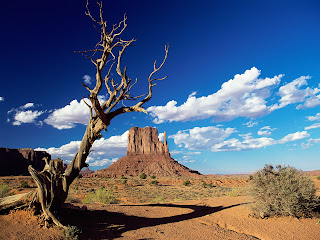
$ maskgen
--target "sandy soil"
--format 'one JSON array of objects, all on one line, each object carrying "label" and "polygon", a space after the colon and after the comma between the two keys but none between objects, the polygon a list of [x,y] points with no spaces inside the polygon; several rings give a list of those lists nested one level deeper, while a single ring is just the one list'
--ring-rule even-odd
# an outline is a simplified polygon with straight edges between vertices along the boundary
[{"label": "sandy soil", "polygon": [[[65,209],[61,216],[62,223],[76,226],[82,230],[81,239],[119,239],[123,240],[136,239],[216,239],[240,239],[248,239],[283,240],[289,239],[314,240],[320,240],[320,228],[319,219],[296,219],[288,217],[261,219],[249,217],[251,200],[245,196],[224,196],[222,197],[208,197],[198,200],[170,201],[158,204],[142,203],[133,203],[129,200],[127,204],[104,205],[100,204],[86,204],[87,210],[79,210],[85,204],[73,204],[73,208]],[[41,226],[42,221],[30,212],[16,211],[6,215],[0,215],[0,239],[63,239],[61,231],[55,228],[45,229]],[[246,182],[242,179],[238,180],[222,179],[220,184],[226,185],[231,184],[242,185]],[[164,180],[163,185],[154,189],[159,190],[163,188],[168,190],[174,182]],[[82,185],[89,184],[93,180],[85,180],[78,182]],[[319,187],[320,180],[313,178]]]},{"label": "sandy soil", "polygon": [[87,205],[89,211],[70,210],[65,215],[68,222],[81,228],[83,233],[80,239],[192,239],[264,239],[268,240],[299,239],[319,239],[320,226],[315,219],[272,218],[268,219],[257,219],[249,217],[248,200],[246,197],[221,197],[204,200],[196,200],[180,202],[169,204],[117,205]]},{"label": "sandy soil", "polygon": [[[74,225],[83,230],[80,239],[174,239],[180,240],[185,239],[261,239],[272,240],[295,239],[315,240],[320,239],[320,224],[317,224],[318,219],[296,219],[287,217],[282,218],[257,219],[249,217],[248,201],[247,197],[220,197],[203,200],[195,200],[180,202],[160,204],[116,205],[110,205],[90,204],[86,205],[88,209],[84,211],[79,209],[66,209],[62,215],[65,224]],[[61,234],[57,229],[53,228],[47,230],[39,227],[36,217],[25,213],[17,212],[0,216],[0,239],[61,239]],[[80,204],[76,205],[80,207],[84,205]]]}]

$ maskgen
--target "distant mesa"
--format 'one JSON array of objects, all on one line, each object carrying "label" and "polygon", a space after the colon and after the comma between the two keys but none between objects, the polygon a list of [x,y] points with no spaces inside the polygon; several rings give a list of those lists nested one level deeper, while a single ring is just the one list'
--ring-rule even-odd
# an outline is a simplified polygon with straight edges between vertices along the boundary
[{"label": "distant mesa", "polygon": [[28,167],[30,164],[35,170],[42,171],[45,165],[45,161],[41,160],[46,156],[50,161],[51,155],[44,151],[36,151],[30,148],[18,149],[0,148],[0,176],[12,176],[25,175],[29,176]]},{"label": "distant mesa", "polygon": [[80,171],[80,175],[83,176],[89,175],[90,174],[94,174],[92,173],[96,172],[90,169],[89,168],[89,167],[86,168]]},{"label": "distant mesa", "polygon": [[166,132],[164,132],[164,142],[161,142],[158,137],[158,132],[156,128],[147,127],[143,128],[134,127],[129,130],[128,139],[127,156],[123,157],[105,169],[99,170],[90,176],[93,177],[110,177],[133,176],[138,176],[143,173],[152,176],[153,175],[157,177],[188,176],[197,176],[202,175],[197,171],[192,170],[180,164],[175,159],[171,158],[166,139]]}]

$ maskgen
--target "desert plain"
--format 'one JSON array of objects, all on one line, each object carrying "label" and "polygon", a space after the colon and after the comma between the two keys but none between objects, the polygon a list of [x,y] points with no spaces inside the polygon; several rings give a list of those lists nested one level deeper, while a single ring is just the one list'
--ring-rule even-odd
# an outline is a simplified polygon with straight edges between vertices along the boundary
[{"label": "desert plain", "polygon": [[[148,176],[144,180],[138,177],[118,178],[77,178],[71,186],[65,208],[61,214],[61,222],[66,225],[75,226],[80,229],[79,239],[232,239],[264,239],[268,240],[299,239],[320,239],[320,218],[307,218],[277,217],[261,219],[252,217],[250,207],[253,201],[248,195],[249,175],[206,175],[194,178],[176,177],[159,178]],[[66,239],[61,231],[55,227],[47,229],[43,227],[43,219],[31,211],[19,210],[0,215],[0,239]],[[0,177],[0,184],[6,184],[10,186],[12,194],[24,193],[35,188],[32,178],[24,176],[17,176],[13,177]],[[89,195],[100,189],[105,189],[112,194],[110,203],[104,204],[90,200]],[[318,196],[319,194],[320,181],[318,178],[320,171],[307,172],[316,184]]]}]

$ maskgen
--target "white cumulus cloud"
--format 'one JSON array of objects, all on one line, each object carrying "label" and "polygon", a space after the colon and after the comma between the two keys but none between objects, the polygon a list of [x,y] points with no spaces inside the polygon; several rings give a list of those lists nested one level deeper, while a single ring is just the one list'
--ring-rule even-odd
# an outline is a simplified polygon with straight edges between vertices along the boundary
[{"label": "white cumulus cloud", "polygon": [[[176,144],[180,147],[184,147],[189,150],[211,150],[212,152],[239,151],[263,148],[269,146],[278,144],[282,144],[306,138],[310,136],[306,131],[298,132],[289,134],[279,140],[274,139],[269,137],[265,137],[253,138],[252,133],[242,134],[237,135],[241,138],[239,139],[235,137],[231,138],[228,138],[232,135],[230,134],[238,132],[233,128],[229,128],[223,129],[212,126],[207,127],[196,127],[192,129],[178,131],[177,133],[170,136],[169,137],[174,139],[175,144]],[[266,129],[266,131],[270,131],[275,130],[268,126],[267,126],[261,129]],[[182,151],[175,151],[174,153],[178,154],[182,154]],[[190,155],[189,153],[184,155]]]},{"label": "white cumulus cloud", "polygon": [[303,132],[298,132],[286,135],[285,137],[278,141],[281,144],[289,142],[298,140],[309,137],[311,135],[306,131],[301,131]]},{"label": "white cumulus cloud", "polygon": [[46,111],[32,110],[26,110],[35,107],[35,104],[33,103],[26,103],[26,104],[17,108],[12,108],[12,109],[8,111],[8,115],[7,122],[12,122],[13,125],[17,125],[17,126],[21,125],[25,123],[33,123],[38,125],[42,125],[42,122],[36,119]]},{"label": "white cumulus cloud", "polygon": [[91,166],[99,166],[97,167],[107,166],[117,161],[119,159],[117,158],[114,158],[110,159],[102,159],[100,160],[88,159],[87,163]]},{"label": "white cumulus cloud", "polygon": [[84,82],[86,85],[90,85],[91,83],[91,77],[88,75],[84,75],[83,78]]},{"label": "white cumulus cloud", "polygon": [[[85,98],[81,99],[78,103],[78,100],[73,100],[67,105],[59,109],[55,109],[44,121],[45,123],[54,127],[60,130],[63,129],[68,129],[73,128],[78,124],[88,125],[90,118],[90,111],[86,103],[90,105],[91,107],[91,103],[89,99]],[[98,97],[99,102],[102,103],[106,100],[106,96],[100,95]]]},{"label": "white cumulus cloud", "polygon": [[245,150],[256,149],[266,147],[275,144],[276,142],[274,139],[265,137],[258,138],[254,138],[250,135],[252,134],[247,134],[243,141],[239,141],[241,140],[235,138],[229,139],[220,143],[216,144],[210,148],[212,152],[233,151],[240,151]]},{"label": "white cumulus cloud", "polygon": [[278,85],[283,75],[274,76],[273,78],[259,78],[261,71],[254,67],[241,74],[234,75],[234,78],[222,84],[221,89],[215,93],[210,95],[196,98],[195,93],[193,93],[189,96],[186,102],[179,106],[175,100],[170,101],[164,106],[152,106],[147,109],[155,119],[154,120],[155,123],[161,123],[167,121],[185,121],[203,119],[213,117],[213,120],[217,122],[220,121],[231,120],[238,117],[250,117],[252,118],[265,115],[270,112],[266,99],[270,97],[271,93],[270,91],[274,86]]},{"label": "white cumulus cloud", "polygon": [[[54,110],[44,121],[45,123],[54,127],[60,130],[63,129],[69,129],[75,127],[75,124],[82,124],[87,125],[90,119],[90,112],[88,106],[85,104],[83,99],[79,102],[76,100],[71,101],[70,104],[69,104],[62,108]],[[90,102],[87,98],[86,101],[88,103]]]},{"label": "white cumulus cloud", "polygon": [[276,128],[271,128],[270,126],[266,126],[261,128],[260,129],[257,133],[258,135],[263,136],[270,136],[275,129]]},{"label": "white cumulus cloud", "polygon": [[278,144],[282,144],[298,140],[309,137],[311,135],[305,131],[301,131],[303,132],[298,132],[286,135],[286,136],[279,140],[275,140],[271,138],[266,137],[254,138],[251,135],[251,133],[247,134],[240,135],[244,140],[240,141],[239,139],[234,138],[226,140],[211,147],[211,151],[215,152],[230,151],[238,151],[255,149],[262,148],[273,145]]},{"label": "white cumulus cloud", "polygon": [[3,101],[4,101],[4,97],[1,97],[0,95],[0,102]]},{"label": "white cumulus cloud", "polygon": [[251,128],[259,124],[258,122],[253,120],[252,118],[251,120],[246,123],[242,124],[245,125],[249,128]]},{"label": "white cumulus cloud", "polygon": [[315,123],[309,126],[304,128],[306,130],[307,130],[313,129],[320,128],[320,123]]},{"label": "white cumulus cloud", "polygon": [[[240,117],[255,118],[267,115],[276,110],[291,104],[297,104],[296,109],[311,108],[320,105],[320,85],[315,88],[308,87],[308,80],[312,77],[308,76],[302,76],[282,86],[277,90],[279,84],[284,75],[280,74],[271,78],[260,78],[261,71],[254,67],[241,74],[234,75],[234,78],[222,84],[221,89],[214,93],[207,96],[197,97],[195,92],[189,95],[186,101],[180,105],[174,100],[169,101],[165,106],[152,106],[147,109],[154,119],[153,121],[157,124],[165,122],[198,120],[201,119],[212,118],[214,122],[228,121]],[[252,120],[246,124],[249,128],[257,124]]]},{"label": "white cumulus cloud", "polygon": [[199,149],[206,149],[213,145],[222,141],[228,137],[233,133],[236,132],[234,128],[228,128],[224,129],[212,126],[207,126],[209,127],[196,127],[192,129],[185,130],[179,131],[177,133],[170,136],[169,137],[174,139],[175,144],[180,145],[180,144],[184,144],[185,148],[192,150]]},{"label": "white cumulus cloud", "polygon": [[304,108],[311,108],[320,105],[320,94],[319,96],[320,89],[319,88],[315,88],[305,87],[309,84],[307,82],[311,77],[309,76],[302,76],[298,78],[289,83],[288,83],[281,87],[279,89],[278,95],[281,97],[278,103],[272,106],[271,110],[282,108],[290,104],[299,103],[301,103],[295,108],[299,109]]},{"label": "white cumulus cloud", "polygon": [[320,138],[316,139],[313,139],[311,138],[307,140],[307,143],[302,143],[301,145],[303,149],[307,149],[314,145],[315,144],[319,144],[320,142]]},{"label": "white cumulus cloud", "polygon": [[21,106],[22,109],[26,109],[34,107],[36,105],[33,103],[27,103],[23,106]]},{"label": "white cumulus cloud", "polygon": [[[127,146],[128,134],[129,130],[120,135],[112,136],[109,138],[102,138],[95,141],[93,145],[90,153],[86,162],[90,165],[95,166],[103,166],[111,163],[115,161],[120,157],[126,156]],[[42,148],[40,147],[35,150],[42,151],[46,151],[51,154],[52,158],[60,158],[69,162],[72,160],[79,148],[81,141],[72,141],[68,143],[59,147]]]},{"label": "white cumulus cloud", "polygon": [[320,113],[318,113],[314,116],[307,116],[307,119],[310,121],[316,121],[320,120]]},{"label": "white cumulus cloud", "polygon": [[44,113],[42,111],[38,111],[26,110],[28,111],[23,111],[17,112],[14,116],[14,120],[13,125],[21,125],[23,123],[34,123],[37,118]]}]

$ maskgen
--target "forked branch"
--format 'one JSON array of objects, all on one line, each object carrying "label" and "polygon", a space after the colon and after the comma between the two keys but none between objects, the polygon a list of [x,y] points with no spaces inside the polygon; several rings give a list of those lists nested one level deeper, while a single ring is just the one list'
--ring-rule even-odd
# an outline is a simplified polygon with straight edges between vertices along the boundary
[{"label": "forked branch", "polygon": [[[131,92],[137,82],[137,78],[134,82],[128,75],[127,68],[120,65],[125,52],[136,39],[126,40],[121,39],[120,36],[128,26],[126,22],[127,18],[125,14],[122,21],[112,26],[109,32],[107,28],[107,22],[103,19],[102,3],[98,2],[99,12],[99,17],[95,17],[91,14],[87,2],[87,7],[86,15],[89,16],[99,30],[100,40],[93,49],[79,52],[85,54],[93,53],[89,57],[94,64],[95,68],[95,86],[91,88],[83,83],[84,87],[90,92],[89,97],[91,104],[86,103],[89,108],[91,113],[91,117],[77,153],[65,172],[66,179],[68,184],[72,182],[78,175],[81,169],[87,165],[85,161],[95,140],[101,137],[101,131],[107,129],[112,119],[120,114],[128,112],[142,112],[147,113],[143,105],[151,99],[152,95],[152,89],[156,84],[155,82],[165,79],[167,77],[159,78],[154,78],[155,74],[161,69],[166,61],[168,53],[168,45],[165,46],[165,56],[158,68],[155,60],[153,69],[148,78],[148,89],[145,93],[135,97]],[[106,100],[102,102],[98,97],[104,84],[108,94]],[[132,101],[125,105],[125,101],[133,100],[139,101],[132,106]],[[108,69],[104,77],[103,76],[105,67]],[[115,71],[115,77],[111,76],[113,71]]]}]

